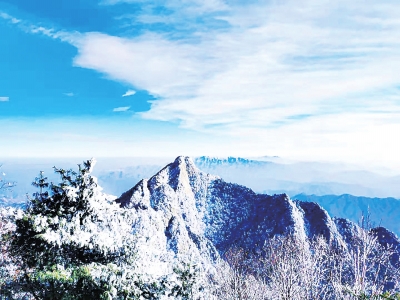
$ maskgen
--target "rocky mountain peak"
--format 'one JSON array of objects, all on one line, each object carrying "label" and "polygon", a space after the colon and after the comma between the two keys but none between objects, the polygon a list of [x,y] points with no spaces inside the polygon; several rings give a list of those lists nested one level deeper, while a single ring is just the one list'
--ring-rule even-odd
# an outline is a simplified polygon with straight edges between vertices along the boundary
[{"label": "rocky mountain peak", "polygon": [[122,207],[126,208],[134,219],[134,230],[139,240],[139,252],[146,255],[146,262],[158,267],[163,260],[166,264],[172,259],[190,255],[191,259],[207,265],[233,246],[237,246],[252,250],[262,247],[266,240],[276,235],[292,233],[301,240],[311,239],[322,234],[327,240],[344,245],[353,234],[357,234],[357,226],[348,220],[332,219],[326,211],[316,203],[295,201],[285,194],[273,195],[257,194],[250,189],[233,183],[229,183],[216,176],[201,172],[189,157],[180,156],[149,179],[144,179],[116,200]]}]

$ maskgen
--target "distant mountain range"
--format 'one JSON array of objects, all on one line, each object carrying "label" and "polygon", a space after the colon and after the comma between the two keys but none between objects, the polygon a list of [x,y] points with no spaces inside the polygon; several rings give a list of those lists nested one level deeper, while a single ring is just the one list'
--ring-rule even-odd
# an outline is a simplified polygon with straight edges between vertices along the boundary
[{"label": "distant mountain range", "polygon": [[228,181],[239,183],[247,186],[258,192],[262,192],[271,194],[276,193],[286,193],[291,196],[303,193],[311,195],[333,195],[350,194],[358,196],[373,197],[396,197],[400,198],[400,176],[381,175],[367,170],[363,170],[356,166],[334,163],[312,162],[289,162],[282,161],[275,157],[265,157],[258,159],[249,159],[229,157],[227,158],[216,158],[203,156],[194,159],[195,164],[203,171],[219,175]]}]

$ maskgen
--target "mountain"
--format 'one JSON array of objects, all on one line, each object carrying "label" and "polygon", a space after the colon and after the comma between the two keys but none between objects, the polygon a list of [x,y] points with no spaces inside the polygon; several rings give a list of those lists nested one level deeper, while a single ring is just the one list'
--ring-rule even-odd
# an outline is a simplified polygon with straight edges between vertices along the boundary
[{"label": "mountain", "polygon": [[[359,169],[354,166],[339,164],[311,162],[293,162],[274,157],[249,158],[233,157],[221,158],[202,156],[193,159],[193,163],[202,171],[220,176],[226,181],[240,184],[246,186],[259,193],[274,194],[285,193],[296,200],[318,202],[331,216],[347,218],[357,223],[362,211],[366,212],[370,206],[371,220],[377,225],[381,224],[400,236],[399,218],[399,201],[394,198],[385,198],[386,195],[395,196],[400,194],[399,176],[385,176],[372,172]],[[99,159],[94,174],[107,194],[119,195],[129,189],[143,178],[150,178],[171,160],[167,158],[151,159],[137,158]],[[51,182],[58,180],[50,166],[63,166],[68,168],[76,166],[76,161],[69,158],[54,161],[22,159],[5,161],[1,170],[7,173],[5,179],[18,182],[16,187],[0,196],[0,206],[7,206],[22,207],[26,201],[26,194],[30,195],[37,190],[30,184],[42,169]]]},{"label": "mountain", "polygon": [[[377,225],[384,226],[400,236],[400,226],[398,220],[400,216],[400,200],[392,197],[384,197],[398,195],[399,183],[399,177],[384,176],[363,170],[357,170],[356,167],[338,164],[303,162],[280,163],[280,159],[261,158],[262,160],[255,159],[229,158],[213,158],[204,156],[194,159],[195,163],[201,170],[222,176],[225,180],[242,184],[247,186],[258,192],[271,194],[278,193],[285,193],[298,200],[318,203],[332,216],[347,218],[357,223],[362,213],[367,214],[369,208],[371,221]],[[378,197],[353,196],[355,195],[366,195]]]},{"label": "mountain", "polygon": [[[144,179],[115,200],[135,218],[134,231],[139,238],[139,253],[146,253],[148,268],[154,267],[161,262],[167,264],[170,259],[186,257],[190,253],[191,259],[202,261],[205,266],[215,260],[233,246],[242,247],[251,251],[259,251],[267,239],[276,235],[291,233],[301,240],[311,239],[318,235],[323,235],[327,240],[345,246],[350,237],[357,234],[359,226],[347,219],[333,219],[319,204],[312,202],[295,201],[285,194],[274,195],[258,194],[246,187],[225,181],[219,177],[200,171],[189,157],[179,157],[174,161],[149,179]],[[393,241],[399,243],[398,238],[393,234]]]},{"label": "mountain", "polygon": [[[197,168],[207,173],[217,174],[226,180],[223,184],[230,185],[226,182],[234,182],[246,186],[259,193],[279,194],[284,192],[295,199],[308,202],[317,202],[332,216],[347,218],[355,222],[359,219],[361,212],[370,207],[372,221],[389,229],[399,236],[400,230],[398,220],[400,208],[400,201],[393,198],[380,198],[358,197],[347,194],[340,196],[332,195],[332,192],[351,191],[362,190],[369,195],[378,193],[377,186],[387,187],[398,181],[398,177],[384,177],[374,173],[357,170],[352,167],[338,164],[286,162],[281,159],[268,157],[250,159],[237,157],[218,158],[202,156],[193,159],[191,163],[192,167],[201,173]],[[99,160],[98,167],[95,171],[99,183],[107,194],[120,194],[133,186],[143,178],[149,178],[165,165],[166,158],[155,160],[135,159],[119,159]],[[5,161],[2,170],[7,173],[6,178],[12,181],[17,180],[17,185],[12,192],[8,192],[1,197],[1,206],[9,206],[22,207],[26,199],[26,194],[32,194],[35,190],[31,185],[31,183],[40,170],[44,170],[50,181],[57,180],[51,167],[53,165],[71,167],[77,164],[69,159],[65,161],[61,159],[55,162],[39,160],[25,160]],[[394,190],[389,188],[387,192],[379,195],[387,194]]]},{"label": "mountain", "polygon": [[[41,292],[54,294],[59,276],[72,276],[77,265],[85,270],[83,275],[101,295],[108,295],[110,299],[125,299],[128,295],[148,299],[170,299],[176,296],[194,295],[200,299],[239,299],[243,291],[236,291],[236,286],[257,292],[257,299],[275,299],[282,291],[280,287],[293,279],[297,288],[288,294],[288,299],[314,299],[326,290],[330,291],[330,299],[343,299],[345,294],[363,295],[365,288],[359,289],[359,281],[373,284],[373,289],[381,293],[386,288],[397,291],[400,250],[400,242],[397,236],[382,226],[366,230],[348,219],[331,217],[318,203],[291,199],[287,194],[259,194],[244,186],[227,182],[221,178],[199,170],[190,157],[179,157],[148,179],[143,179],[119,197],[106,194],[91,173],[95,160],[86,161],[77,173],[60,171],[62,184],[52,189],[51,195],[43,193],[30,203],[28,211],[6,208],[0,209],[3,224],[16,232],[14,244],[5,244],[27,263],[31,263],[33,270],[13,259],[4,260],[6,273],[12,289],[21,287],[31,293],[35,289]],[[61,286],[75,292],[82,282],[73,280],[67,287],[64,280]],[[53,275],[42,276],[47,266]]]},{"label": "mountain", "polygon": [[203,156],[194,159],[195,164],[203,171],[218,175],[222,177],[227,181],[238,183],[249,187],[258,192],[271,194],[276,193],[285,193],[292,196],[302,193],[320,195],[337,194],[335,195],[350,194],[359,196],[376,197],[400,197],[400,192],[399,177],[393,176],[387,171],[384,175],[352,165],[335,163],[315,162],[289,162],[282,159],[266,157],[256,158],[250,159],[237,157],[219,158]]},{"label": "mountain", "polygon": [[399,221],[400,215],[400,200],[393,198],[380,198],[358,197],[346,194],[338,196],[336,195],[326,195],[322,196],[312,195],[300,194],[293,197],[295,199],[302,201],[317,203],[326,209],[329,214],[333,216],[338,216],[349,219],[355,222],[359,221],[362,213],[366,215],[369,213],[370,221],[376,225],[374,226],[382,226],[389,229],[399,236],[400,236],[400,225]]}]

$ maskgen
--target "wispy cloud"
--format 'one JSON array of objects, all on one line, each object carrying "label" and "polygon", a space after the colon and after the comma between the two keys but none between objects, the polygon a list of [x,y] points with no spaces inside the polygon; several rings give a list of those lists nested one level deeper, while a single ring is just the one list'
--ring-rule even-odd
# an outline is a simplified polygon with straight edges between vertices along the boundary
[{"label": "wispy cloud", "polygon": [[104,0],[101,4],[108,5],[115,5],[123,3],[131,3],[136,5],[140,5],[140,13],[136,10],[128,11],[127,9],[126,13],[116,18],[121,22],[121,26],[128,28],[130,27],[135,28],[135,34],[146,33],[149,26],[158,28],[154,31],[165,33],[170,38],[176,39],[181,38],[188,38],[188,33],[195,33],[189,37],[192,41],[198,40],[200,32],[208,32],[209,35],[214,29],[218,29],[229,27],[229,25],[223,18],[231,9],[224,0],[159,0],[155,1],[129,0]]},{"label": "wispy cloud", "polygon": [[[396,70],[400,69],[400,3],[394,0],[374,1],[344,1],[299,0],[231,2],[219,0],[195,1],[178,0],[149,2],[141,0],[104,0],[102,4],[115,5],[122,2],[139,4],[143,9],[129,11],[118,20],[136,29],[139,24],[156,24],[132,36],[114,36],[98,32],[72,33],[31,26],[29,31],[70,42],[79,51],[73,62],[75,66],[96,70],[110,78],[149,92],[157,98],[151,101],[151,109],[139,115],[145,119],[177,122],[183,127],[200,131],[237,137],[250,151],[262,145],[282,155],[296,151],[300,155],[324,155],[330,151],[342,156],[351,150],[355,159],[359,153],[369,151],[369,157],[378,158],[379,152],[396,161],[397,150],[390,154],[385,149],[400,149],[394,137],[400,126],[400,73]],[[113,111],[127,111],[131,107],[118,107]]]},{"label": "wispy cloud", "polygon": [[9,97],[0,97],[0,102],[5,102],[9,101]]},{"label": "wispy cloud", "polygon": [[76,95],[72,92],[68,92],[63,94],[68,97],[72,97]]},{"label": "wispy cloud", "polygon": [[[400,64],[399,38],[400,24],[397,20],[396,12],[400,12],[400,3],[388,1],[366,5],[359,1],[349,3],[343,0],[334,2],[313,0],[273,2],[253,2],[249,4],[229,5],[221,0],[199,1],[158,1],[154,6],[168,8],[169,16],[160,15],[147,2],[136,0],[108,0],[102,4],[115,5],[122,2],[139,4],[145,7],[142,14],[136,14],[136,20],[152,19],[158,22],[182,22],[173,16],[189,9],[191,14],[208,16],[201,23],[213,22],[217,19],[228,23],[229,27],[217,28],[210,34],[201,31],[174,38],[168,33],[155,31],[129,38],[97,33],[71,33],[30,25],[30,31],[70,42],[78,48],[78,54],[73,61],[76,66],[92,69],[105,74],[112,79],[128,83],[148,91],[155,96],[150,111],[141,114],[144,118],[168,121],[178,121],[184,127],[200,130],[230,129],[234,123],[238,127],[274,127],[300,121],[296,116],[306,115],[310,118],[323,114],[339,114],[345,111],[366,112],[378,109],[382,100],[397,106],[399,94],[397,87],[400,77],[396,71]],[[188,24],[196,21],[184,19]],[[131,95],[129,91],[122,96]]]},{"label": "wispy cloud", "polygon": [[121,96],[124,97],[132,96],[136,94],[136,91],[132,90],[129,90],[124,94]]},{"label": "wispy cloud", "polygon": [[188,12],[207,13],[219,11],[228,9],[228,5],[224,1],[220,0],[182,0],[162,0],[150,2],[145,1],[141,0],[103,0],[100,4],[107,5],[114,5],[122,3],[139,3],[146,8],[148,12],[149,8],[160,7],[168,8],[170,11],[170,13],[178,13],[182,11]]},{"label": "wispy cloud", "polygon": [[[160,99],[152,101],[151,110],[141,114],[144,118],[168,121],[180,121],[182,126],[199,130],[208,130],[244,128],[277,126],[299,121],[293,116],[304,115],[339,114],[349,111],[364,112],[380,107],[382,100],[395,104],[400,94],[396,87],[400,81],[400,74],[396,71],[400,64],[400,25],[395,12],[400,12],[400,4],[390,1],[384,4],[371,3],[367,6],[361,2],[329,1],[306,0],[302,1],[286,1],[273,4],[262,2],[239,6],[223,7],[229,13],[219,17],[230,24],[230,28],[218,29],[211,36],[203,32],[198,33],[195,44],[192,39],[193,35],[178,39],[171,39],[167,33],[147,33],[135,38],[125,38],[96,33],[85,34],[78,48],[79,53],[74,61],[77,66],[94,69],[111,77],[147,90]],[[114,4],[122,1],[109,1]]]},{"label": "wispy cloud", "polygon": [[5,19],[3,20],[7,20],[14,24],[20,23],[21,21],[21,20],[14,17],[4,12],[1,12],[0,10],[0,18]]},{"label": "wispy cloud", "polygon": [[129,110],[130,108],[130,106],[126,106],[128,107],[118,107],[113,109],[113,112],[124,112]]},{"label": "wispy cloud", "polygon": [[81,34],[78,32],[70,32],[63,30],[56,29],[49,26],[36,25],[26,20],[19,19],[0,10],[0,18],[10,22],[16,26],[23,31],[29,33],[33,34],[37,34],[45,36],[75,45],[79,42]]}]

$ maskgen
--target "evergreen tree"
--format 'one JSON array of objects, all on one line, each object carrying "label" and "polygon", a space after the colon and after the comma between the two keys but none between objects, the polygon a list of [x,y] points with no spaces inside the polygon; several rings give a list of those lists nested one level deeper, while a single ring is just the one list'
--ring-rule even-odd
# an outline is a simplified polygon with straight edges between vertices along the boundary
[{"label": "evergreen tree", "polygon": [[94,161],[90,160],[78,166],[78,171],[59,169],[54,167],[55,172],[59,174],[61,179],[59,184],[49,183],[42,171],[32,184],[39,189],[29,201],[24,216],[16,221],[16,232],[11,244],[12,255],[21,259],[23,272],[19,284],[21,291],[27,292],[35,299],[94,299],[109,298],[110,294],[116,295],[115,286],[121,283],[114,279],[123,275],[119,267],[133,258],[134,252],[132,248],[133,243],[132,236],[130,232],[131,224],[119,206],[105,196],[97,185],[95,179],[90,175]]}]

